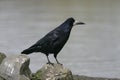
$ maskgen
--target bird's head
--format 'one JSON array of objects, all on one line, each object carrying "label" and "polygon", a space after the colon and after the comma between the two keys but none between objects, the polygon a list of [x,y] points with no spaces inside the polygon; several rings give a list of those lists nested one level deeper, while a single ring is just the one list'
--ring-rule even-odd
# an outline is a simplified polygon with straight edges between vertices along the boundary
[{"label": "bird's head", "polygon": [[68,18],[66,21],[70,23],[68,24],[72,26],[79,25],[84,25],[85,23],[77,21],[75,21],[75,19],[71,17],[72,18]]}]

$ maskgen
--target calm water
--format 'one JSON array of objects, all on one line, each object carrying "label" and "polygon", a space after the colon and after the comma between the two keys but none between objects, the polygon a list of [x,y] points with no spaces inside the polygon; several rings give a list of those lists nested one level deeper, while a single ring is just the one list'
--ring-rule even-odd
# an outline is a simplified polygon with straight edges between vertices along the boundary
[{"label": "calm water", "polygon": [[[46,33],[50,31],[59,25],[65,20],[70,17],[74,17],[76,20],[85,22],[87,24],[83,26],[77,26],[73,28],[71,35],[68,42],[67,43],[58,56],[59,61],[64,64],[64,66],[68,67],[75,74],[91,76],[106,77],[115,77],[120,78],[120,25],[120,8],[120,0],[66,0],[0,0],[0,51],[5,53],[8,55],[12,55],[16,54],[19,55],[21,51],[27,48],[33,44],[38,40],[43,37]],[[32,54],[28,56],[31,58],[31,62],[30,67],[33,72],[34,72],[47,62],[46,56],[43,54],[38,53],[36,54]],[[55,62],[55,61],[52,55],[50,55],[51,62]]]}]

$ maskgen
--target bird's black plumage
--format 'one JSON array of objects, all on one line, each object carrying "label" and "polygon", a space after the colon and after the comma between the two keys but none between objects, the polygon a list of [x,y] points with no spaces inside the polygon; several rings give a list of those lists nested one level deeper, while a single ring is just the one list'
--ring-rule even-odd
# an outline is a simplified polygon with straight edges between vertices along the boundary
[{"label": "bird's black plumage", "polygon": [[[33,45],[27,49],[26,49],[22,52],[20,53],[25,54],[29,54],[35,52],[40,52],[44,53],[47,57],[48,61],[48,63],[51,63],[48,57],[49,54],[54,54],[55,60],[56,58],[57,63],[59,63],[57,59],[57,55],[63,47],[68,39],[72,28],[74,25],[75,20],[73,18],[69,18],[59,26],[47,34],[41,39]],[[82,23],[77,23],[80,24],[85,24],[81,22]]]}]

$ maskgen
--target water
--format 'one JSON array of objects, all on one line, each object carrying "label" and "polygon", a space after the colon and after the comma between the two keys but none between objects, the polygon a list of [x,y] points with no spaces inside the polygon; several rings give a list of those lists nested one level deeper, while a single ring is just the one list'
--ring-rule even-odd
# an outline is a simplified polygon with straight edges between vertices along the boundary
[{"label": "water", "polygon": [[[120,14],[119,6],[120,1],[118,0],[68,0],[70,1],[64,0],[59,0],[61,1],[55,0],[0,0],[0,51],[5,53],[9,56],[10,55],[18,54],[19,55],[21,51],[27,48],[33,44],[38,40],[43,37],[46,33],[50,31],[60,24],[65,20],[70,17],[74,17],[76,20],[81,21],[86,23],[86,25],[82,26],[77,26],[73,28],[71,35],[68,42],[67,43],[58,56],[59,61],[65,65],[63,66],[65,66],[72,70],[73,74],[85,75],[87,76],[108,77],[113,77],[120,78],[120,53],[119,55],[120,49],[120,42],[119,44],[120,39],[119,35],[120,33],[120,29],[119,24],[120,18],[119,14]],[[36,54],[32,54],[28,56],[31,58],[31,62],[30,67],[33,72],[34,72],[47,62],[46,56],[43,54],[38,53]],[[55,62],[55,61],[52,55],[50,55],[51,62]]]}]

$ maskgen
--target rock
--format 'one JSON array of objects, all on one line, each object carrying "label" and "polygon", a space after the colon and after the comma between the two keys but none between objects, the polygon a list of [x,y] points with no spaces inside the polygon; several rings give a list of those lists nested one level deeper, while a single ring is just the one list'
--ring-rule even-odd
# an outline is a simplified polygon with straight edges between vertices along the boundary
[{"label": "rock", "polygon": [[0,65],[1,63],[6,56],[5,54],[0,52]]},{"label": "rock", "polygon": [[32,80],[24,75],[20,75],[19,78],[20,76],[19,80]]},{"label": "rock", "polygon": [[73,77],[71,71],[68,69],[59,64],[55,64],[51,65],[49,64],[44,65],[40,70],[39,70],[35,73],[33,79],[31,80],[73,80]]},{"label": "rock", "polygon": [[25,55],[18,55],[20,56],[16,55],[15,55],[8,57],[3,60],[0,66],[0,76],[6,80],[30,80],[31,74],[31,70],[29,68],[30,58],[29,58]]}]

